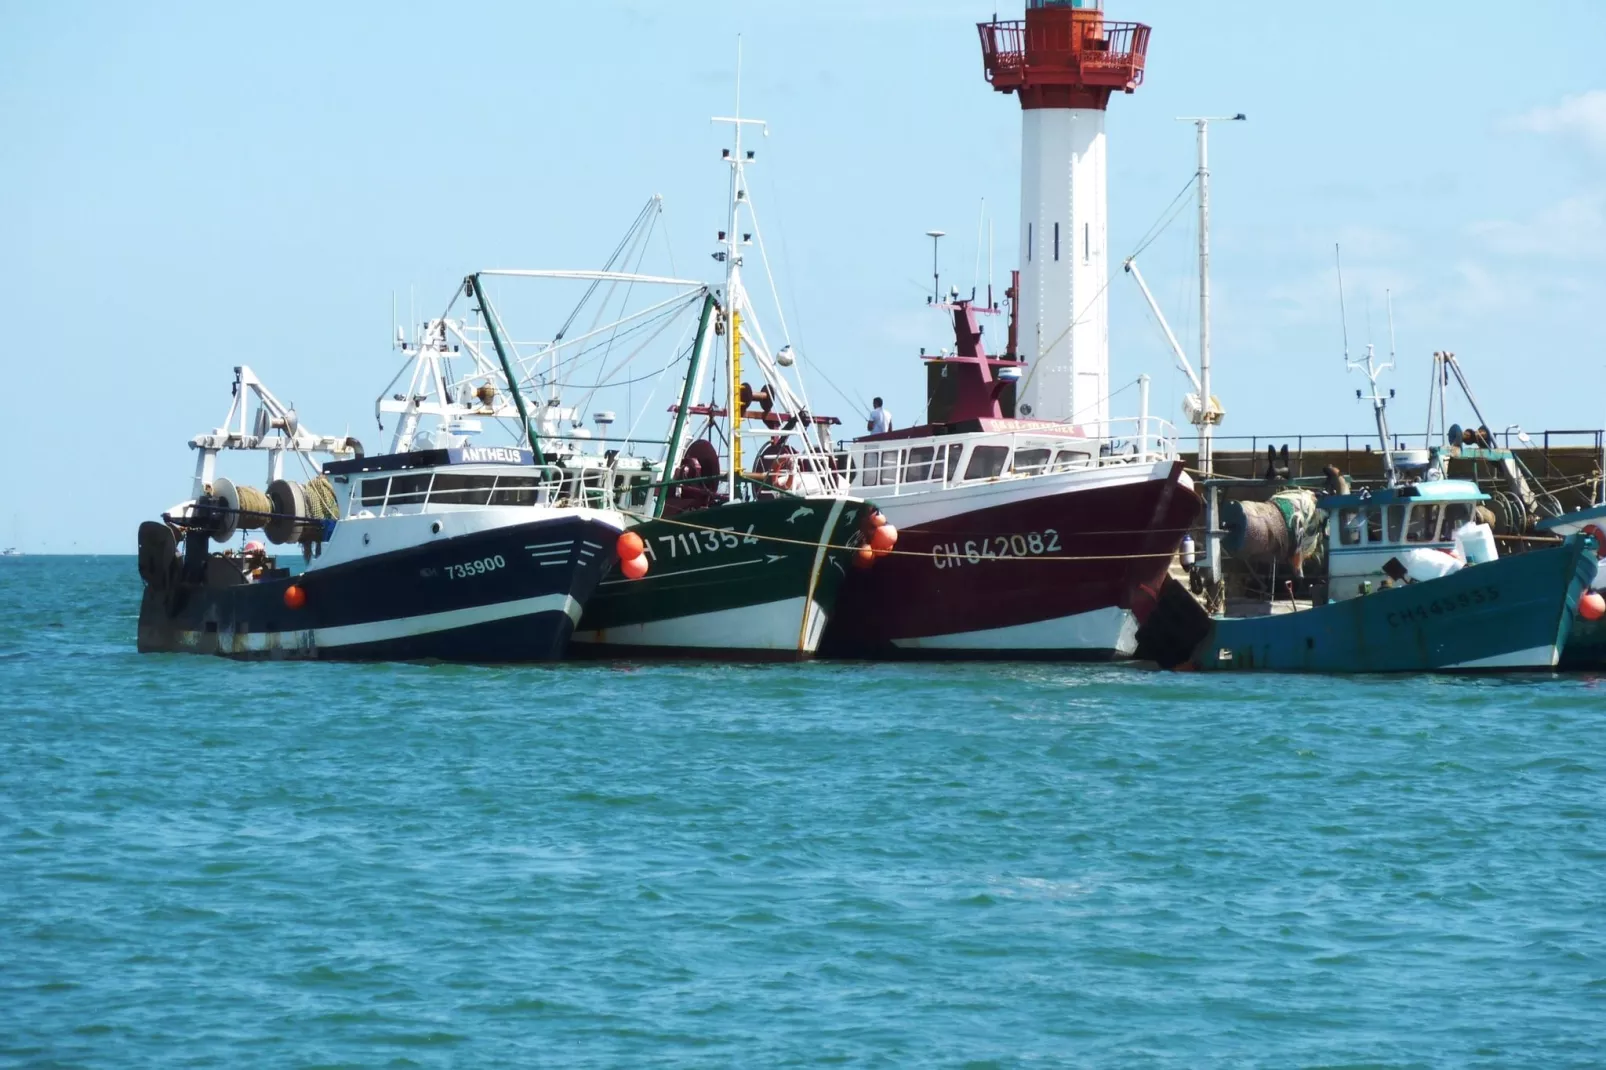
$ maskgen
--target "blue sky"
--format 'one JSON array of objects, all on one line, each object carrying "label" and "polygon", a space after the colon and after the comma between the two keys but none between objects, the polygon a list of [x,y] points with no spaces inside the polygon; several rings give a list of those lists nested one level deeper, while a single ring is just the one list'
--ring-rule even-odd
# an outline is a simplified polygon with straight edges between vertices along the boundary
[{"label": "blue sky", "polygon": [[[754,185],[798,348],[853,395],[883,394],[903,423],[924,407],[917,348],[947,342],[942,322],[926,309],[931,228],[945,229],[944,275],[969,288],[982,198],[994,219],[1000,277],[1015,256],[1019,107],[984,84],[974,23],[994,13],[991,1],[641,4],[41,4],[0,1],[0,296],[9,326],[0,538],[31,550],[132,552],[136,523],[184,496],[193,461],[185,440],[222,419],[232,365],[248,362],[319,431],[351,430],[374,441],[372,401],[396,368],[388,342],[393,291],[431,307],[476,266],[595,266],[649,194],[661,195],[679,270],[710,274],[724,181],[711,116],[731,109],[735,33],[745,40],[744,110],[771,122]],[[1343,246],[1352,344],[1387,341],[1383,292],[1392,289],[1400,360],[1398,430],[1419,429],[1432,349],[1457,351],[1493,421],[1544,429],[1606,422],[1606,351],[1598,308],[1606,270],[1606,5],[1580,0],[1525,5],[1426,2],[1381,6],[1109,0],[1109,17],[1153,24],[1148,80],[1136,95],[1114,99],[1109,120],[1112,253],[1130,249],[1193,171],[1193,131],[1174,116],[1246,112],[1251,120],[1212,137],[1215,354],[1228,435],[1361,432],[1370,424],[1343,369],[1331,248]],[[1156,409],[1174,417],[1183,385],[1128,279],[1112,282],[1112,381],[1154,374]],[[1185,213],[1143,257],[1145,272],[1192,355],[1192,215]],[[93,485],[88,509],[63,508],[62,489]],[[844,401],[816,385],[816,406],[853,417]]]}]

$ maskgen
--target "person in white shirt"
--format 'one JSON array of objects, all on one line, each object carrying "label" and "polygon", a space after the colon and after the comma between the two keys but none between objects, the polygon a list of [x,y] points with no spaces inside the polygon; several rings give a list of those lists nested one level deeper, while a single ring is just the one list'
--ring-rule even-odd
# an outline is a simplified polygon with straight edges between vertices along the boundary
[{"label": "person in white shirt", "polygon": [[867,423],[867,428],[870,433],[875,434],[885,433],[892,430],[892,419],[890,413],[883,405],[883,399],[876,396],[873,400],[874,406]]}]

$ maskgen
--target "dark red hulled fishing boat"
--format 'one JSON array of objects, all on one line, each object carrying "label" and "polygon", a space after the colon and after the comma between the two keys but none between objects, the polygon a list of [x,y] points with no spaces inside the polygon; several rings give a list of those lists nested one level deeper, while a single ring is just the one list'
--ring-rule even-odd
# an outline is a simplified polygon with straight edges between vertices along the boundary
[{"label": "dark red hulled fishing boat", "polygon": [[937,304],[952,315],[957,342],[954,354],[926,358],[931,405],[925,425],[857,439],[846,447],[853,491],[873,498],[899,533],[897,551],[845,584],[823,644],[828,653],[851,656],[1028,657],[1095,659],[1131,656],[1137,627],[1200,505],[1165,422],[1147,415],[1147,377],[1142,378],[1140,416],[1088,426],[1011,418],[1022,360],[985,354],[977,313],[972,301]]}]

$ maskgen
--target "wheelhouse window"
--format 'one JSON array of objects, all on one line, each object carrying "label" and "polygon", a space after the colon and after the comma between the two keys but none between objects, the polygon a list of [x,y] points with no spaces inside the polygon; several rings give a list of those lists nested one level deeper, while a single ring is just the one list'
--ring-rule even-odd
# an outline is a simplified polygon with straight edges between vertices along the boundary
[{"label": "wheelhouse window", "polygon": [[443,472],[437,475],[430,490],[428,501],[433,504],[483,506],[488,504],[494,487],[497,481],[495,476],[481,475],[467,475]]},{"label": "wheelhouse window", "polygon": [[1341,545],[1360,545],[1362,528],[1360,510],[1352,507],[1340,510],[1339,517],[1339,539]]},{"label": "wheelhouse window", "polygon": [[1471,503],[1449,503],[1444,507],[1439,536],[1439,542],[1452,542],[1457,529],[1474,519],[1475,509]]},{"label": "wheelhouse window", "polygon": [[1406,531],[1407,542],[1424,543],[1434,542],[1437,531],[1440,507],[1436,504],[1416,504],[1411,506],[1410,515]]},{"label": "wheelhouse window", "polygon": [[908,483],[917,483],[929,481],[932,476],[932,463],[936,448],[929,446],[912,448],[908,451],[903,473],[903,482]]},{"label": "wheelhouse window", "polygon": [[1035,475],[1040,473],[1047,467],[1051,452],[1049,448],[1035,448],[1033,449],[1020,449],[1015,452],[1011,469],[1015,474],[1026,475]]},{"label": "wheelhouse window", "polygon": [[1091,459],[1091,455],[1087,452],[1067,449],[1061,449],[1056,452],[1053,460],[1052,471],[1066,471],[1080,466]]},{"label": "wheelhouse window", "polygon": [[426,473],[395,476],[390,481],[388,505],[424,504],[432,476]]},{"label": "wheelhouse window", "polygon": [[866,451],[863,456],[862,485],[868,487],[879,486],[879,451]]},{"label": "wheelhouse window", "polygon": [[1383,517],[1381,507],[1371,507],[1366,510],[1366,519],[1367,541],[1373,544],[1381,543],[1383,539]]},{"label": "wheelhouse window", "polygon": [[361,484],[360,497],[361,506],[369,507],[375,507],[383,505],[388,492],[390,480],[386,477],[376,479],[364,479]]},{"label": "wheelhouse window", "polygon": [[1405,505],[1395,504],[1387,506],[1387,538],[1389,542],[1396,543],[1400,541],[1406,509]]},{"label": "wheelhouse window", "polygon": [[[543,482],[540,477],[530,476],[502,476],[497,481],[496,486],[490,496],[490,505],[515,506],[535,505],[538,501],[539,489]],[[645,504],[645,483],[640,492],[640,499],[637,504]]]},{"label": "wheelhouse window", "polygon": [[884,486],[895,486],[898,481],[898,473],[901,451],[895,450],[883,450],[881,456],[880,483]]},{"label": "wheelhouse window", "polygon": [[995,478],[1001,475],[1006,466],[1010,452],[1009,446],[977,446],[972,448],[971,454],[964,476],[965,480],[974,480]]}]

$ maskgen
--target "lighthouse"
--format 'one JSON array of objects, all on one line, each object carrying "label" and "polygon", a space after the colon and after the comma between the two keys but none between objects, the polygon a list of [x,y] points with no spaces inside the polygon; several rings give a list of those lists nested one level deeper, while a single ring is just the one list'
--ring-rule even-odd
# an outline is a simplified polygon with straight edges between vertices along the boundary
[{"label": "lighthouse", "polygon": [[1022,109],[1020,280],[1015,299],[1018,353],[1027,363],[1017,401],[1018,416],[1080,425],[1102,436],[1108,419],[1107,190],[1105,110],[1114,91],[1133,92],[1142,80],[1150,28],[1139,23],[1106,21],[1100,0],[1028,0],[1024,20],[979,23],[986,78],[997,91],[1016,94]]}]

